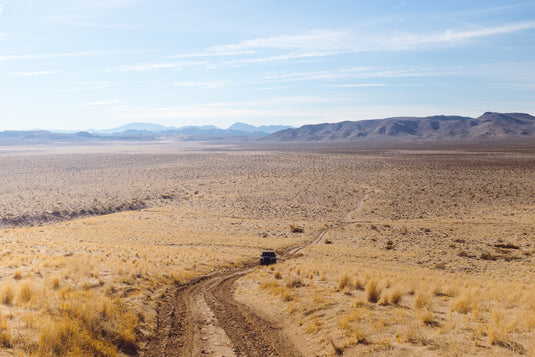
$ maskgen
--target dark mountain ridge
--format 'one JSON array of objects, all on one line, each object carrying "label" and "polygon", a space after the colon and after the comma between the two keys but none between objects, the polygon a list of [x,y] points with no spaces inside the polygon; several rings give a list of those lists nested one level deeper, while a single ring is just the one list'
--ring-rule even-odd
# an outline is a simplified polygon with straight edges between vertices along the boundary
[{"label": "dark mountain ridge", "polygon": [[328,123],[313,125],[306,125],[296,129],[288,129],[271,134],[261,139],[266,141],[307,142],[344,142],[374,140],[429,141],[478,140],[499,140],[516,137],[535,137],[535,117],[524,113],[499,113],[487,112],[477,118],[458,116],[448,116],[440,115],[424,117],[397,117],[382,119],[355,121],[347,121],[336,123]]}]

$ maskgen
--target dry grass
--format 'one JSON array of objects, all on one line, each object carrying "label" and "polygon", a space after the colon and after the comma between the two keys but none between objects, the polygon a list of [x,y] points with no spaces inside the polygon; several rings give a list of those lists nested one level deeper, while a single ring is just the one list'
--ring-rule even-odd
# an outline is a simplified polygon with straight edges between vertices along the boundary
[{"label": "dry grass", "polygon": [[378,285],[377,281],[372,279],[367,282],[365,290],[365,293],[367,301],[374,303],[378,302],[381,294],[381,290]]},{"label": "dry grass", "polygon": [[[293,327],[306,334],[313,355],[328,355],[340,349],[347,355],[399,352],[425,356],[430,345],[437,354],[462,355],[485,353],[500,355],[530,353],[534,347],[535,276],[531,270],[534,262],[535,161],[533,152],[367,152],[358,153],[202,152],[163,154],[0,154],[0,215],[3,219],[0,277],[0,344],[12,354],[73,355],[115,355],[139,348],[139,340],[149,338],[154,325],[156,300],[164,288],[213,271],[232,269],[257,259],[262,249],[279,249],[312,239],[321,229],[332,227],[324,243],[307,247],[300,258],[260,270],[243,280],[251,303],[286,313]],[[25,225],[57,221],[55,225],[30,227]],[[84,219],[62,221],[76,216]],[[11,224],[24,227],[8,229]]]},{"label": "dry grass", "polygon": [[[309,353],[319,355],[328,355],[334,353],[327,336],[347,355],[365,355],[387,350],[393,352],[402,350],[411,355],[430,355],[429,345],[439,355],[528,355],[535,344],[535,305],[531,302],[534,297],[535,276],[530,269],[533,263],[532,244],[535,233],[533,199],[535,195],[535,157],[532,152],[517,154],[502,153],[492,157],[476,153],[414,153],[375,158],[386,167],[382,172],[387,181],[360,179],[359,184],[368,189],[361,191],[361,197],[367,197],[360,210],[347,214],[353,210],[339,211],[346,223],[330,230],[328,234],[330,243],[307,247],[302,258],[282,264],[278,269],[285,271],[300,269],[303,273],[303,287],[297,290],[291,305],[285,305],[278,299],[267,299],[260,291],[251,297],[250,284],[258,284],[268,277],[261,272],[252,274],[240,284],[249,286],[247,297],[257,306],[267,304],[287,312],[290,321],[301,321],[301,331],[316,343]],[[356,338],[363,331],[367,331],[364,339]],[[358,222],[348,224],[351,218]]]}]

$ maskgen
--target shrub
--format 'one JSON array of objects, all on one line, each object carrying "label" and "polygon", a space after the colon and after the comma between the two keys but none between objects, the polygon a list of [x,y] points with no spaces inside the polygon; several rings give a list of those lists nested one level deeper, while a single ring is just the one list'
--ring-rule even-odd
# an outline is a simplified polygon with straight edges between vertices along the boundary
[{"label": "shrub", "polygon": [[290,229],[292,233],[303,233],[304,231],[305,230],[301,227],[293,225],[290,225]]},{"label": "shrub", "polygon": [[32,297],[33,293],[33,288],[30,282],[26,281],[27,282],[22,283],[20,287],[19,292],[18,298],[21,303],[26,303],[30,301]]},{"label": "shrub", "polygon": [[378,282],[374,279],[372,279],[366,284],[365,293],[367,301],[374,303],[377,303],[379,299],[381,294],[381,290],[378,286]]},{"label": "shrub", "polygon": [[398,286],[390,291],[388,296],[389,298],[389,303],[397,305],[401,300],[403,295],[401,290]]},{"label": "shrub", "polygon": [[340,291],[346,288],[351,288],[352,286],[351,282],[351,278],[349,274],[345,273],[340,277],[339,281],[338,288]]},{"label": "shrub", "polygon": [[286,287],[290,288],[290,289],[299,287],[303,285],[303,282],[301,278],[297,276],[293,276],[286,284]]},{"label": "shrub", "polygon": [[432,305],[432,296],[428,293],[423,292],[419,292],[415,297],[414,302],[414,307],[418,309],[424,308],[431,309]]},{"label": "shrub", "polygon": [[426,308],[420,312],[419,317],[419,318],[423,325],[435,326],[438,324],[437,323],[434,318],[434,316],[432,312]]},{"label": "shrub", "polygon": [[465,314],[471,311],[473,307],[472,301],[472,297],[467,293],[465,292],[453,300],[452,300],[449,306],[449,310],[459,312]]},{"label": "shrub", "polygon": [[15,295],[13,287],[11,284],[5,284],[2,289],[1,292],[1,302],[6,305],[8,305],[12,303]]}]

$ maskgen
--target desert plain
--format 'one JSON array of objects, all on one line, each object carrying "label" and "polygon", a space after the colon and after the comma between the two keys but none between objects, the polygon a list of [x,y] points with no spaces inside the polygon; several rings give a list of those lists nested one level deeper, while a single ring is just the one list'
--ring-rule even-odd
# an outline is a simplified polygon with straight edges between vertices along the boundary
[{"label": "desert plain", "polygon": [[[237,271],[246,272],[232,283],[232,298],[275,326],[301,356],[510,356],[535,355],[535,147],[415,147],[403,149],[308,147],[264,148],[150,146],[108,147],[4,148],[0,152],[0,356],[65,356],[70,355],[121,356],[150,355],[162,317],[162,301],[180,288],[215,274]],[[272,266],[257,266],[262,250],[275,250],[281,258],[296,247],[300,249]],[[234,342],[230,336],[229,354],[247,355],[232,347]],[[179,335],[189,328],[186,320],[173,333]],[[216,356],[221,350],[206,348],[202,354]],[[225,331],[225,323],[214,318],[212,323]]]}]

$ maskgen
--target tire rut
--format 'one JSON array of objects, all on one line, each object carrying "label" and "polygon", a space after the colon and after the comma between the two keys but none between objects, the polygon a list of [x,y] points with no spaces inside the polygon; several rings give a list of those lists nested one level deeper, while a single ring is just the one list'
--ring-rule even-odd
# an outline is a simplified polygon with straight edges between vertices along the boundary
[{"label": "tire rut", "polygon": [[[152,338],[145,343],[140,355],[149,357],[170,356],[224,356],[228,357],[257,356],[274,356],[295,357],[302,356],[285,336],[282,329],[276,322],[268,321],[260,316],[251,308],[235,300],[233,296],[235,291],[234,282],[257,268],[256,263],[236,270],[211,274],[194,280],[184,285],[169,288],[160,301],[157,308],[157,326]],[[359,201],[356,209],[348,213],[336,224],[320,231],[313,240],[299,246],[287,249],[281,256],[280,261],[291,259],[307,246],[320,243],[328,232],[339,227],[356,222],[352,219],[354,214],[361,209],[364,198]]]}]

